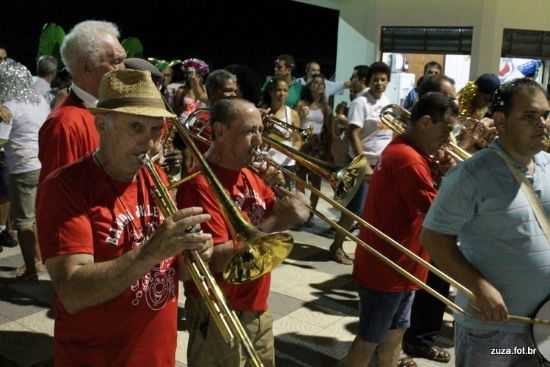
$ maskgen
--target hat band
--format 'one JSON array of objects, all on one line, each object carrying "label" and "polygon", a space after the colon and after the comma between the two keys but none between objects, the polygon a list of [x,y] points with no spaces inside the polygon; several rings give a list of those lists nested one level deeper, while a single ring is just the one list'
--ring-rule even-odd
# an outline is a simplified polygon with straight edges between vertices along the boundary
[{"label": "hat band", "polygon": [[99,108],[113,109],[123,107],[151,107],[156,108],[165,109],[165,106],[162,100],[156,98],[140,97],[124,97],[122,98],[116,98],[100,101],[97,105],[98,109]]}]

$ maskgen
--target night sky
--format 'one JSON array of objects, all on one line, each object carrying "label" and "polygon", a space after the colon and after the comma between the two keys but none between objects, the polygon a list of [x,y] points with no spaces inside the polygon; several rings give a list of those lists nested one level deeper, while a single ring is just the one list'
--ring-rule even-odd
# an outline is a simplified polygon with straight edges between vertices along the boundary
[{"label": "night sky", "polygon": [[93,0],[76,2],[58,1],[35,1],[21,0],[16,2],[6,2],[2,7],[2,20],[0,24],[0,43],[7,48],[9,56],[31,67],[33,72],[41,27],[48,22],[55,22],[67,32],[78,22],[87,19],[96,19],[112,21],[118,25],[121,32],[121,39],[132,36],[139,38],[144,46],[145,55],[166,59],[197,57],[206,60],[213,69],[236,63],[247,64],[262,75],[271,74],[275,55],[288,52],[295,56],[297,63],[296,77],[302,75],[305,63],[313,59],[320,60],[323,73],[330,77],[334,71],[336,58],[338,11],[331,10],[284,0],[263,1],[219,0],[129,2],[125,1],[99,2]]}]

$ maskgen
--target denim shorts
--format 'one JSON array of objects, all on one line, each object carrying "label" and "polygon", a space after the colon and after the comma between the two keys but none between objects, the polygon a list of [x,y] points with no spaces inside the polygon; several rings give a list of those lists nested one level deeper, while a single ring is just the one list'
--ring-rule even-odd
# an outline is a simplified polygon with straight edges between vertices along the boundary
[{"label": "denim shorts", "polygon": [[455,343],[456,367],[482,366],[485,367],[533,367],[548,366],[548,364],[543,364],[535,353],[535,348],[528,333],[512,333],[495,330],[480,330],[466,327],[457,322],[455,325]]},{"label": "denim shorts", "polygon": [[406,329],[410,326],[411,310],[414,298],[414,291],[395,292],[395,293],[377,291],[360,286],[359,291],[360,302],[359,309],[359,336],[365,341],[372,343],[378,343],[382,342],[388,330],[397,329]]}]

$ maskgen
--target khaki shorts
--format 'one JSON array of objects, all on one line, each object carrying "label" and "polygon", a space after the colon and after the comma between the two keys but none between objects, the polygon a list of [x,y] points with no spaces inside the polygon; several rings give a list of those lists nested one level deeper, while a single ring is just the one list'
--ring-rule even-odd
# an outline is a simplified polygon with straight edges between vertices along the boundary
[{"label": "khaki shorts", "polygon": [[9,187],[8,191],[10,203],[10,213],[15,229],[19,230],[32,229],[35,222],[35,209],[37,188],[40,170],[35,170],[35,171],[13,174],[9,174]]},{"label": "khaki shorts", "polygon": [[[251,367],[251,363],[247,363],[248,356],[237,340],[233,349],[225,343],[215,324],[209,316],[208,309],[200,297],[191,297],[186,300],[185,311],[187,326],[190,335],[187,352],[187,362],[189,367]],[[265,367],[275,367],[274,353],[273,320],[270,311],[262,313],[244,312],[236,312],[256,351]]]}]

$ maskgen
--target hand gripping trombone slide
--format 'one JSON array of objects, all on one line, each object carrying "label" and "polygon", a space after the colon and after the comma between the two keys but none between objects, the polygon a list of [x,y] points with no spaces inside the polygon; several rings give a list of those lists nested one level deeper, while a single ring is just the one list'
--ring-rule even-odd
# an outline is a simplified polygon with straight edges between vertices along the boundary
[{"label": "hand gripping trombone slide", "polygon": [[[200,293],[207,306],[209,313],[216,325],[226,343],[233,347],[236,336],[249,358],[250,364],[254,367],[263,367],[263,364],[254,348],[252,343],[234,311],[230,310],[225,300],[222,292],[211,272],[196,250],[190,250],[185,252],[185,263],[186,269]],[[178,210],[168,190],[162,181],[151,158],[146,153],[142,160],[147,170],[150,174],[154,182],[153,195],[157,204],[165,217],[171,216]]]}]

